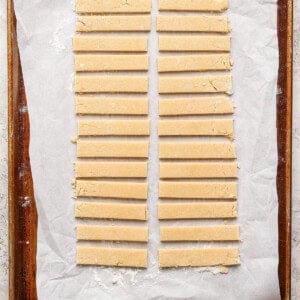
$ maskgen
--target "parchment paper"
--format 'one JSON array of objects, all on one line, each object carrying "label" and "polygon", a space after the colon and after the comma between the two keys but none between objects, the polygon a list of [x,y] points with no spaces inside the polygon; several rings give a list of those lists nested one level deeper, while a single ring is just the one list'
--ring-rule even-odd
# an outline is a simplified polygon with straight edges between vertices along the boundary
[{"label": "parchment paper", "polygon": [[[277,161],[276,122],[275,117],[277,85],[278,51],[276,25],[277,0],[231,0],[229,14],[232,30],[232,45],[234,92],[233,99],[236,109],[234,117],[235,123],[235,142],[238,150],[239,174],[239,218],[234,222],[240,224],[242,241],[240,245],[241,266],[230,268],[228,274],[223,274],[217,269],[195,269],[159,270],[156,261],[157,249],[159,245],[158,224],[156,217],[157,195],[157,139],[155,135],[156,125],[151,126],[150,164],[152,169],[148,180],[150,186],[148,202],[150,213],[149,269],[137,270],[90,267],[79,267],[74,264],[76,247],[73,191],[71,183],[74,176],[75,146],[69,141],[76,133],[76,121],[74,107],[72,38],[74,34],[75,16],[73,1],[49,0],[14,0],[18,24],[18,37],[25,82],[31,126],[30,152],[35,192],[39,216],[38,231],[37,284],[39,299],[279,299],[278,279],[277,275],[278,253],[276,175]],[[157,117],[157,81],[155,69],[149,71],[150,81],[150,117],[155,121]],[[157,50],[156,33],[152,31],[150,38],[150,56]],[[157,10],[157,1],[153,1],[154,10]],[[151,64],[156,64],[152,57]]]}]

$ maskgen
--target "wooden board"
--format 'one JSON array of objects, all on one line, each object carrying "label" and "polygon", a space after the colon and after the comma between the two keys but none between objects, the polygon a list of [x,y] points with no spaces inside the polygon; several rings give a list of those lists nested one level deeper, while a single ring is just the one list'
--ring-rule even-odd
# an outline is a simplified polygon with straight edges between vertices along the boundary
[{"label": "wooden board", "polygon": [[[16,22],[12,0],[8,0],[8,88],[9,95],[8,99],[9,115],[8,125],[9,147],[9,155],[8,159],[9,171],[9,264],[10,276],[9,280],[10,290],[10,299],[37,299],[35,278],[36,270],[37,215],[34,198],[28,148],[30,138],[28,113],[18,108],[26,106],[26,97],[16,38]],[[278,4],[278,32],[280,56],[280,64],[278,82],[280,93],[277,98],[277,104],[278,152],[279,158],[277,182],[279,206],[279,266],[278,270],[282,299],[290,299],[291,287],[291,170],[292,100],[292,44],[293,0],[280,0]],[[25,174],[21,181],[18,175],[21,170]],[[31,205],[21,205],[27,200],[29,196]]]}]

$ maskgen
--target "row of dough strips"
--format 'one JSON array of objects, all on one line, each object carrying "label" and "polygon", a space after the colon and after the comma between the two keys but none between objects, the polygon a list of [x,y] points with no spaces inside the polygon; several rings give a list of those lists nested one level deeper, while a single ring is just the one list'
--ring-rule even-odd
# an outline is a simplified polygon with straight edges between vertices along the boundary
[{"label": "row of dough strips", "polygon": [[[159,43],[159,54],[157,60],[159,103],[159,119],[158,123],[160,171],[158,211],[161,245],[158,251],[158,263],[161,268],[213,266],[231,266],[239,263],[238,247],[199,247],[199,242],[231,242],[239,240],[239,226],[221,224],[196,226],[178,225],[185,220],[216,220],[233,219],[237,217],[237,168],[235,148],[233,142],[233,104],[227,95],[231,90],[231,77],[229,73],[231,68],[229,26],[227,17],[222,14],[229,6],[226,0],[197,1],[187,0],[158,0],[159,14],[156,21]],[[148,186],[147,181],[150,127],[148,115],[148,70],[149,66],[148,37],[151,27],[151,0],[128,0],[125,5],[123,0],[77,0],[76,5],[78,16],[73,44],[75,55],[75,72],[76,111],[78,115],[78,129],[76,173],[76,200],[75,217],[85,220],[90,219],[106,220],[97,225],[80,222],[76,229],[77,239],[81,241],[77,248],[77,263],[81,265],[93,265],[146,268],[148,264],[147,252],[148,234],[147,222],[148,216],[147,208]],[[194,12],[212,12],[220,14],[202,15]],[[191,246],[183,247],[175,246],[186,241]],[[107,244],[100,247],[95,241]],[[168,224],[176,219],[176,226]]]}]

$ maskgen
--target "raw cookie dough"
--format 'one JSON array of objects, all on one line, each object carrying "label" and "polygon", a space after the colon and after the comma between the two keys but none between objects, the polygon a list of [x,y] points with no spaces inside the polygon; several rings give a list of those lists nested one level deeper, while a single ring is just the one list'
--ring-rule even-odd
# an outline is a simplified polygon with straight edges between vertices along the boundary
[{"label": "raw cookie dough", "polygon": [[81,136],[149,136],[149,120],[137,120],[123,119],[121,120],[118,119],[114,120],[78,120],[78,135]]},{"label": "raw cookie dough", "polygon": [[231,93],[231,75],[217,75],[215,76],[198,76],[188,77],[190,76],[184,77],[159,77],[159,94],[178,94],[191,93],[189,94],[198,93]]},{"label": "raw cookie dough", "polygon": [[216,266],[220,266],[224,265],[226,266],[239,265],[239,253],[237,247],[227,248],[219,248],[185,249],[159,249],[159,265],[161,268],[180,267],[199,267]]},{"label": "raw cookie dough", "polygon": [[[148,77],[146,76],[99,76],[75,75],[75,92],[80,93],[147,93],[148,89]],[[218,82],[214,83],[218,85]]]},{"label": "raw cookie dough", "polygon": [[235,145],[230,142],[179,142],[181,143],[173,142],[160,142],[159,149],[159,155],[160,159],[235,159],[236,157]]},{"label": "raw cookie dough", "polygon": [[128,97],[126,98],[107,97],[81,96],[76,96],[76,112],[79,116],[80,114],[97,115],[148,115],[148,99],[139,97],[139,98]]},{"label": "raw cookie dough", "polygon": [[231,69],[231,64],[230,55],[226,54],[203,54],[197,55],[194,54],[190,55],[182,55],[162,56],[158,58],[158,72],[162,73],[165,72],[189,72],[200,71],[198,72],[205,71],[227,71]]},{"label": "raw cookie dough", "polygon": [[128,15],[124,16],[114,15],[107,16],[103,15],[99,16],[100,15],[94,16],[82,15],[78,16],[76,24],[76,31],[79,32],[130,32],[134,31],[136,32],[140,31],[145,32],[150,31],[151,27],[151,17],[148,15],[144,15],[132,16]]},{"label": "raw cookie dough", "polygon": [[99,1],[91,0],[76,0],[76,11],[79,13],[118,13],[151,13],[151,0],[97,0]]},{"label": "raw cookie dough", "polygon": [[187,199],[237,199],[237,182],[196,182],[190,181],[186,182],[168,181],[159,181],[159,197],[162,198]]},{"label": "raw cookie dough", "polygon": [[143,182],[126,182],[104,181],[80,180],[76,180],[76,197],[95,197],[108,198],[129,199],[146,200],[147,196],[148,184]]},{"label": "raw cookie dough", "polygon": [[76,163],[75,168],[75,172],[76,178],[147,178],[147,162],[118,162],[104,161],[100,162],[96,161],[90,162],[81,161]]},{"label": "raw cookie dough", "polygon": [[108,157],[117,158],[148,158],[148,149],[149,141],[138,141],[134,142],[128,141],[97,141],[77,140],[77,157],[84,158]]},{"label": "raw cookie dough", "polygon": [[220,12],[224,11],[229,8],[228,7],[228,0],[175,0],[159,0],[159,10],[162,11],[207,11]]},{"label": "raw cookie dough", "polygon": [[115,55],[93,54],[76,54],[75,57],[75,71],[79,72],[80,71],[86,71],[84,72],[93,71],[148,71],[148,55],[125,55]]},{"label": "raw cookie dough", "polygon": [[159,104],[159,112],[160,116],[169,116],[192,115],[199,115],[222,114],[232,114],[234,111],[232,102],[229,97],[222,96],[220,97],[213,97],[189,98],[178,98],[164,99],[160,99]]},{"label": "raw cookie dough", "polygon": [[160,178],[237,178],[237,162],[219,162],[215,163],[209,162],[198,163],[194,162],[193,163],[187,162],[160,162]]},{"label": "raw cookie dough", "polygon": [[73,47],[74,51],[78,51],[89,52],[93,51],[104,52],[147,52],[148,43],[147,42],[147,38],[145,37],[130,36],[126,37],[114,36],[84,36],[78,35],[73,38]]},{"label": "raw cookie dough", "polygon": [[191,241],[239,241],[240,237],[239,236],[239,226],[235,225],[223,225],[219,226],[162,226],[160,229],[160,237],[161,241],[166,242]]},{"label": "raw cookie dough", "polygon": [[170,52],[191,51],[218,51],[229,52],[231,45],[230,36],[199,36],[191,35],[193,36],[183,35],[170,35],[168,36],[159,36],[159,50],[163,52],[164,51]]},{"label": "raw cookie dough", "polygon": [[206,219],[229,218],[236,218],[237,214],[237,206],[236,202],[201,202],[183,202],[179,203],[158,203],[158,218],[161,220],[200,219]]},{"label": "raw cookie dough", "polygon": [[233,119],[219,119],[197,120],[181,120],[175,119],[177,120],[160,120],[158,126],[159,136],[223,136],[231,138],[233,137]]},{"label": "raw cookie dough", "polygon": [[117,241],[138,242],[148,242],[148,228],[140,226],[108,226],[86,225],[78,225],[76,228],[76,234],[77,240],[103,241]]},{"label": "raw cookie dough", "polygon": [[147,268],[147,249],[142,249],[120,248],[111,248],[89,247],[84,247],[80,246],[82,247],[77,247],[77,257],[76,261],[78,265],[95,265],[117,267],[126,267]]},{"label": "raw cookie dough", "polygon": [[169,16],[157,16],[157,31],[160,32],[211,32],[228,33],[230,30],[229,22],[227,17],[219,16],[180,16],[173,15]]},{"label": "raw cookie dough", "polygon": [[106,219],[123,220],[128,220],[147,221],[147,208],[145,204],[130,204],[108,203],[82,202],[76,202],[75,211],[75,217],[80,218]]}]

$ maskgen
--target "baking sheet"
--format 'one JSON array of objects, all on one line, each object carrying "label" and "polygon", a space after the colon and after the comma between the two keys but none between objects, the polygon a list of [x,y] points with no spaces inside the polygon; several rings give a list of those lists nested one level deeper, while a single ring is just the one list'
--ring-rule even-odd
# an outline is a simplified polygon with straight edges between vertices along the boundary
[{"label": "baking sheet", "polygon": [[[149,266],[148,270],[136,270],[75,266],[75,249],[76,249],[73,190],[71,184],[74,175],[75,147],[69,139],[76,135],[73,86],[73,57],[71,40],[74,33],[75,15],[73,1],[26,1],[14,0],[18,24],[18,35],[31,123],[31,138],[30,151],[35,193],[39,213],[37,272],[37,284],[39,299],[124,299],[211,299],[215,298],[238,299],[279,299],[279,292],[277,272],[278,258],[276,175],[277,162],[276,135],[276,88],[278,61],[276,18],[277,6],[276,1],[230,1],[229,13],[232,29],[232,46],[234,91],[233,100],[236,108],[235,117],[235,141],[238,150],[239,174],[239,217],[236,223],[240,224],[242,241],[240,245],[241,265],[230,269],[228,274],[222,274],[219,269],[198,269],[158,270],[156,259],[159,236],[156,218],[158,165],[156,157],[157,139],[154,133],[156,128],[152,124],[151,133],[150,163],[151,171],[148,181],[150,186],[148,205],[150,212]],[[155,70],[150,71],[150,118],[155,121],[158,102]],[[157,49],[156,33],[152,30],[150,48],[151,64],[155,64],[152,53]],[[156,1],[152,2],[156,12]]]}]

